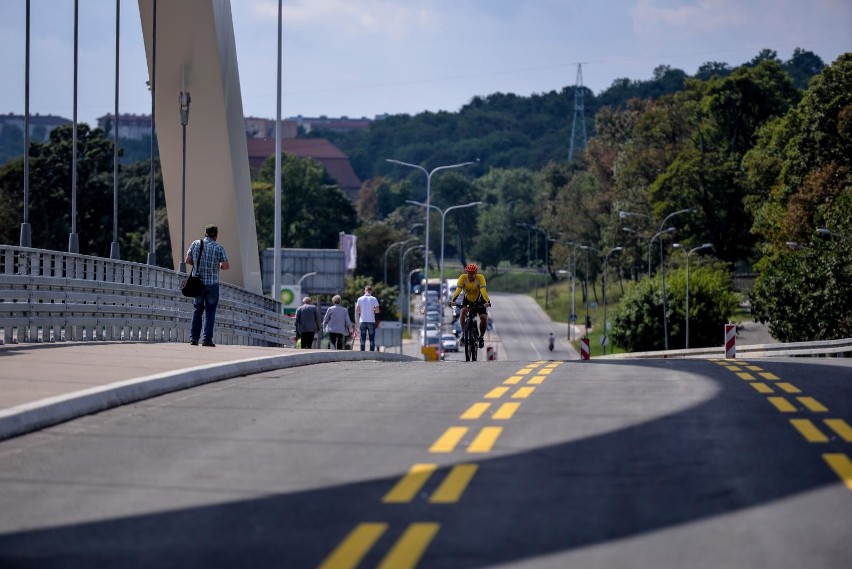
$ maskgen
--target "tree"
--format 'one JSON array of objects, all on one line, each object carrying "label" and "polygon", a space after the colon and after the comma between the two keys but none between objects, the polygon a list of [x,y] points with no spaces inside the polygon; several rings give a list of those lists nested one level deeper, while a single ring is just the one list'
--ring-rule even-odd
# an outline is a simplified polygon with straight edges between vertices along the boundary
[{"label": "tree", "polygon": [[[281,237],[282,246],[293,248],[338,248],[340,232],[350,232],[357,226],[357,216],[353,204],[337,186],[332,184],[328,175],[320,165],[311,159],[303,159],[282,152],[281,183],[282,192]],[[275,202],[268,197],[275,182],[275,156],[267,158],[258,175],[258,183],[254,187],[256,216],[262,220],[273,220],[274,211],[271,216],[267,209]],[[274,226],[271,232],[268,228],[258,231],[259,246],[273,246],[265,240],[274,234]],[[261,235],[265,241],[261,245]]]}]

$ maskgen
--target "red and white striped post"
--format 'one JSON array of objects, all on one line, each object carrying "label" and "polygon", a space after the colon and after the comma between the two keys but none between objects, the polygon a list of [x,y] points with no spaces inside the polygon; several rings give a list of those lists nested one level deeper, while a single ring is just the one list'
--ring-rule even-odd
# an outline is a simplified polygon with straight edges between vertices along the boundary
[{"label": "red and white striped post", "polygon": [[725,324],[725,359],[736,359],[736,324]]},{"label": "red and white striped post", "polygon": [[589,338],[581,338],[581,360],[590,360],[590,355]]}]

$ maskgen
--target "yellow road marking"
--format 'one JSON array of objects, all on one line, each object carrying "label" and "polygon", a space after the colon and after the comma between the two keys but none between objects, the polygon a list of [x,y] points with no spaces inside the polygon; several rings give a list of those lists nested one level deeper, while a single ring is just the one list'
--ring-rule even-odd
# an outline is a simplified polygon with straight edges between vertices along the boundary
[{"label": "yellow road marking", "polygon": [[828,437],[823,433],[808,419],[791,419],[790,422],[808,442],[828,442]]},{"label": "yellow road marking", "polygon": [[546,376],[542,375],[534,375],[527,383],[529,384],[538,385],[542,383],[546,378]]},{"label": "yellow road marking", "polygon": [[479,419],[485,412],[490,407],[491,403],[483,402],[478,402],[470,406],[460,417],[460,419],[469,420],[475,419]]},{"label": "yellow road marking", "polygon": [[779,388],[788,393],[799,393],[801,392],[798,388],[791,384],[786,382],[781,382],[776,384]]},{"label": "yellow road marking", "polygon": [[503,382],[504,384],[513,385],[518,383],[523,379],[523,375],[515,375],[511,376]]},{"label": "yellow road marking", "polygon": [[476,464],[459,464],[454,466],[447,476],[431,497],[429,501],[432,503],[455,503],[459,500],[478,468]]},{"label": "yellow road marking", "polygon": [[852,442],[852,428],[842,419],[825,419],[824,423],[842,438],[846,442]]},{"label": "yellow road marking", "polygon": [[796,408],[789,402],[785,398],[781,397],[768,397],[767,399],[771,404],[775,406],[778,411],[786,413],[796,412]]},{"label": "yellow road marking", "polygon": [[483,427],[479,433],[474,439],[468,447],[467,452],[470,453],[483,453],[490,452],[497,439],[503,430],[502,427]]},{"label": "yellow road marking", "polygon": [[512,398],[525,398],[529,397],[529,395],[533,393],[536,387],[530,387],[526,386],[518,389],[512,396]]},{"label": "yellow road marking", "polygon": [[378,566],[378,569],[409,569],[415,567],[440,527],[438,523],[411,523],[407,529]]},{"label": "yellow road marking", "polygon": [[762,371],[762,368],[758,366],[752,365],[747,365],[746,368],[747,369],[751,371]]},{"label": "yellow road marking", "polygon": [[750,385],[759,392],[764,394],[769,393],[773,393],[773,389],[768,385],[764,383],[751,383]]},{"label": "yellow road marking", "polygon": [[797,397],[797,400],[803,405],[813,412],[826,412],[829,410],[824,406],[813,397]]},{"label": "yellow road marking", "polygon": [[727,366],[727,369],[733,372],[739,372],[743,370],[741,368],[736,366],[732,364]]},{"label": "yellow road marking", "polygon": [[389,524],[384,523],[361,523],[353,529],[339,546],[329,555],[319,567],[319,569],[354,569],[386,530]]},{"label": "yellow road marking", "polygon": [[544,368],[538,371],[538,373],[542,375],[548,375],[553,371],[552,369]]},{"label": "yellow road marking", "polygon": [[508,402],[502,404],[500,408],[493,414],[492,418],[494,419],[505,420],[510,419],[520,406],[520,402]]},{"label": "yellow road marking", "polygon": [[509,389],[509,387],[499,386],[501,387],[496,387],[486,394],[484,398],[491,399],[496,399],[502,397]]},{"label": "yellow road marking", "polygon": [[434,444],[430,447],[429,451],[435,453],[445,453],[452,452],[468,431],[468,427],[450,427],[445,432]]},{"label": "yellow road marking", "polygon": [[551,362],[551,363],[545,366],[545,368],[554,368],[560,365],[562,363],[560,362]]},{"label": "yellow road marking", "polygon": [[774,374],[770,372],[760,372],[759,375],[765,379],[770,380],[777,380],[780,378]]},{"label": "yellow road marking", "polygon": [[738,372],[735,374],[739,377],[744,380],[751,381],[755,379],[755,378],[751,373],[745,372]]},{"label": "yellow road marking", "polygon": [[423,487],[437,468],[437,464],[415,464],[382,499],[382,503],[407,503],[411,501]]},{"label": "yellow road marking", "polygon": [[849,490],[852,490],[852,462],[845,454],[839,453],[822,454],[822,457],[841,479]]}]

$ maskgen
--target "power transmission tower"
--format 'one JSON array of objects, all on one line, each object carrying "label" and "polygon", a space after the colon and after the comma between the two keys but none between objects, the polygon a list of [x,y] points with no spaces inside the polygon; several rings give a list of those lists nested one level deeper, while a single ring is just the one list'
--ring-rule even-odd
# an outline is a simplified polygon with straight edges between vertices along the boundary
[{"label": "power transmission tower", "polygon": [[573,161],[577,123],[579,118],[582,131],[582,144],[581,148],[585,148],[587,143],[587,137],[584,112],[584,92],[582,74],[582,64],[578,62],[578,67],[575,85],[574,110],[571,132],[571,138],[569,148],[569,161]]}]

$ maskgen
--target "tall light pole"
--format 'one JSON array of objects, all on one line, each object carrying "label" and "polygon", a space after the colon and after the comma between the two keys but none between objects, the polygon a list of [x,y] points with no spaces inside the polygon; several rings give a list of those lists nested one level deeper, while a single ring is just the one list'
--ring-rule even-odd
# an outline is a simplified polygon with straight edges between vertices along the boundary
[{"label": "tall light pole", "polygon": [[[394,247],[398,245],[404,245],[412,241],[418,240],[415,236],[406,240],[398,241],[390,244],[387,248],[384,254],[384,278],[383,282],[387,283],[387,261],[390,250]],[[400,252],[400,259],[402,255],[402,252]],[[420,223],[416,225],[421,225]]]},{"label": "tall light pole", "polygon": [[[660,236],[660,249],[662,280],[662,301],[663,305],[664,349],[668,351],[667,307],[666,288],[665,268],[663,244],[663,240]],[[695,210],[697,208],[687,208],[675,211],[666,216],[661,223],[659,230],[660,234],[664,233],[664,228],[667,221],[673,217],[685,213],[689,213]]]},{"label": "tall light pole", "polygon": [[[689,258],[691,254],[697,251],[708,249],[713,247],[712,243],[705,243],[688,251],[686,257],[687,262],[686,267],[686,304],[685,327],[685,349],[689,349],[689,318],[690,314],[689,310],[690,290],[690,271]],[[683,248],[679,243],[672,244],[673,248]]]},{"label": "tall light pole", "polygon": [[545,229],[532,225],[531,229],[541,232],[544,236],[544,265],[545,287],[545,308],[547,309],[549,305],[549,288],[548,284],[549,268],[549,257],[548,253],[549,247],[548,243],[549,237]]},{"label": "tall light pole", "polygon": [[30,0],[26,0],[25,9],[25,62],[24,103],[25,108],[24,117],[24,147],[23,168],[24,172],[23,201],[23,216],[20,233],[20,247],[31,248],[31,227],[29,221],[29,134],[30,115],[29,106],[30,67],[31,5]]},{"label": "tall light pole", "polygon": [[615,247],[609,250],[604,257],[603,293],[604,299],[604,312],[603,339],[602,345],[604,356],[606,353],[606,346],[608,342],[607,313],[607,271],[608,259],[611,254],[622,251],[624,247]]},{"label": "tall light pole", "polygon": [[531,263],[531,258],[530,254],[531,250],[531,226],[525,223],[518,223],[517,226],[522,227],[526,229],[528,234],[527,259],[527,293],[529,293],[529,271]]},{"label": "tall light pole", "polygon": [[588,255],[589,249],[601,253],[601,250],[591,246],[581,244],[580,249],[585,251],[585,318],[584,323],[585,333],[585,337],[588,338],[589,322],[589,282],[588,278],[589,272]]},{"label": "tall light pole", "polygon": [[281,241],[282,219],[282,180],[281,131],[282,74],[282,0],[278,1],[277,41],[277,61],[276,70],[277,74],[276,87],[276,113],[275,136],[275,173],[274,196],[274,211],[273,268],[273,275],[271,297],[276,300],[280,300],[281,288]]},{"label": "tall light pole", "polygon": [[[411,252],[420,249],[424,248],[424,245],[415,245],[402,252],[400,259],[399,275],[400,283],[400,292],[403,288],[402,278],[403,280],[405,257]],[[402,302],[400,299],[399,315],[399,319],[400,327],[402,324],[402,315],[403,309]],[[424,320],[424,337],[425,335],[425,318]]]},{"label": "tall light pole", "polygon": [[[475,164],[475,162],[466,162],[450,165],[440,166],[429,171],[419,165],[408,163],[393,159],[385,159],[389,162],[400,165],[421,170],[427,176],[427,183],[426,204],[430,206],[431,200],[431,178],[433,174],[439,171],[449,169]],[[426,207],[425,222],[425,234],[424,245],[425,251],[424,276],[426,283],[426,289],[428,292],[428,262],[429,240],[429,211]],[[426,327],[426,320],[424,317],[423,330],[425,339]]]}]

